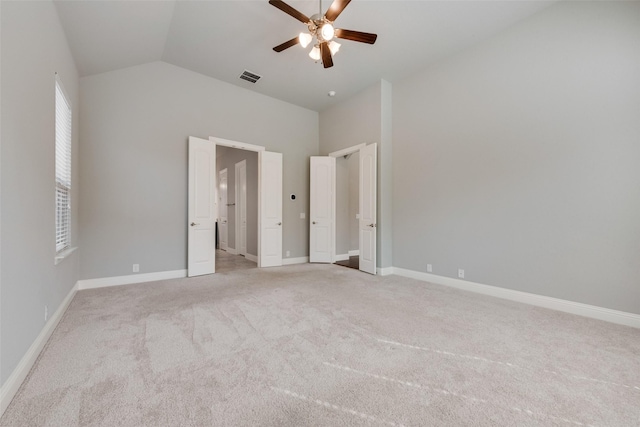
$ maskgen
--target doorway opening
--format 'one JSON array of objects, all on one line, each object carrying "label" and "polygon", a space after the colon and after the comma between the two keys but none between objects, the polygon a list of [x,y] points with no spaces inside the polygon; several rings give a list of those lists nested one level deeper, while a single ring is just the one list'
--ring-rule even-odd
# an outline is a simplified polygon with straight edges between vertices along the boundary
[{"label": "doorway opening", "polygon": [[[377,143],[359,145],[331,153],[327,156],[311,156],[310,161],[310,214],[309,261],[313,263],[333,263],[350,260],[352,256],[357,258],[357,269],[372,274],[377,274],[376,257],[377,225],[376,221],[377,211]],[[351,228],[357,222],[357,247],[351,239]],[[351,186],[356,180],[350,181],[351,174],[357,175],[357,192]],[[351,200],[357,200],[357,210],[352,207]],[[356,268],[355,258],[349,265]],[[349,167],[350,161],[354,167]]]},{"label": "doorway opening", "polygon": [[[218,220],[220,213],[218,209],[218,181],[221,170],[217,169],[216,152],[221,146],[257,153],[257,251],[257,256],[244,249],[246,259],[252,255],[259,268],[278,266],[282,266],[282,228],[283,212],[282,199],[283,157],[281,153],[265,151],[265,147],[212,137],[208,140],[190,136],[188,142],[188,162],[187,257],[187,277],[216,273],[216,242],[218,238]],[[238,167],[241,178],[237,181],[245,183],[240,189],[246,193],[246,164],[242,173],[243,164],[240,160]],[[227,217],[226,238],[227,252],[229,248],[229,204],[227,200],[223,214]],[[221,175],[226,181],[226,196],[228,201],[230,174],[227,167],[227,173]],[[244,211],[239,221],[246,220],[249,225],[248,212]],[[247,228],[240,227],[239,235],[248,236]]]},{"label": "doorway opening", "polygon": [[359,150],[349,154],[336,158],[336,236],[335,247],[336,247],[335,264],[351,268],[359,269],[359,238],[358,233],[359,223]]},{"label": "doorway opening", "polygon": [[216,243],[216,269],[220,272],[231,271],[243,269],[256,268],[258,259],[258,152],[224,146],[218,146],[216,152],[216,173],[218,177],[217,200],[218,211],[217,224],[218,229]]}]

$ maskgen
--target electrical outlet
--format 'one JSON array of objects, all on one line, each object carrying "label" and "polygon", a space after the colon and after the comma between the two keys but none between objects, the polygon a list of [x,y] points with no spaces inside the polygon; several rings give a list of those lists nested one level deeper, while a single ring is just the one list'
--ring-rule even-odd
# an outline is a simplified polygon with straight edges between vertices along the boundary
[{"label": "electrical outlet", "polygon": [[286,251],[286,257],[289,257],[290,255],[290,251]]},{"label": "electrical outlet", "polygon": [[459,278],[463,278],[465,277],[465,273],[464,269],[458,269],[458,276]]},{"label": "electrical outlet", "polygon": [[432,264],[427,264],[427,272],[431,273],[433,271]]},{"label": "electrical outlet", "polygon": [[47,322],[48,318],[48,307],[46,304],[44,307],[44,321]]},{"label": "electrical outlet", "polygon": [[139,272],[139,264],[133,264],[133,272],[135,273]]}]

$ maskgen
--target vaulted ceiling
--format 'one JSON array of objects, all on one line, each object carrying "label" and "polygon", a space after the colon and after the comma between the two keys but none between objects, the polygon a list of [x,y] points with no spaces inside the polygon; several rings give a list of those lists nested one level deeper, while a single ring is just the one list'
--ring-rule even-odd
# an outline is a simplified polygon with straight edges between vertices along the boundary
[{"label": "vaulted ceiling", "polygon": [[[548,6],[550,1],[461,1],[395,0],[387,1],[353,0],[335,22],[337,27],[379,34],[374,46],[341,39],[342,48],[334,58],[334,67],[326,69],[308,57],[309,46],[306,50],[298,45],[279,53],[272,51],[273,47],[292,38],[306,29],[305,25],[270,5],[267,0],[145,1],[55,0],[56,7],[81,76],[87,76],[154,61],[163,61],[257,92],[319,112],[335,103],[345,99],[381,79],[393,82],[413,73],[446,56],[468,47],[509,27]],[[308,16],[318,12],[319,1],[292,0],[286,2]],[[263,77],[254,84],[237,78],[246,69]],[[330,1],[324,0],[321,9],[327,10]],[[336,91],[336,97],[327,97],[328,91]]]}]

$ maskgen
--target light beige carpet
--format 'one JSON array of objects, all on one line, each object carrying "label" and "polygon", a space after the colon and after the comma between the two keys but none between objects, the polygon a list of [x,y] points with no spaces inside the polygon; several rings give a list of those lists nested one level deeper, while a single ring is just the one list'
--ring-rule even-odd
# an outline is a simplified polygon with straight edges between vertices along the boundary
[{"label": "light beige carpet", "polygon": [[244,270],[204,277],[84,291],[78,293],[25,383],[0,421],[1,426],[341,426],[345,425],[424,426],[516,426],[640,426],[640,330],[395,277],[375,277],[338,266],[302,265],[277,268]]}]

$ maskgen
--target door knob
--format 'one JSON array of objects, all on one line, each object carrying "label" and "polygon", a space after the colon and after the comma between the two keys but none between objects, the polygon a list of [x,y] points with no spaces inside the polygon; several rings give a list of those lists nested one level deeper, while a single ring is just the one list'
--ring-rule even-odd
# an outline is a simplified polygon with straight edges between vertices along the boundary
[{"label": "door knob", "polygon": [[373,222],[372,224],[367,225],[370,227],[375,227],[376,226]]},{"label": "door knob", "polygon": [[279,226],[283,224],[280,222],[278,222],[277,225],[279,225]]},{"label": "door knob", "polygon": [[314,221],[311,223],[315,225],[317,223]]},{"label": "door knob", "polygon": [[194,226],[199,225],[201,224],[193,222],[189,225]]}]

